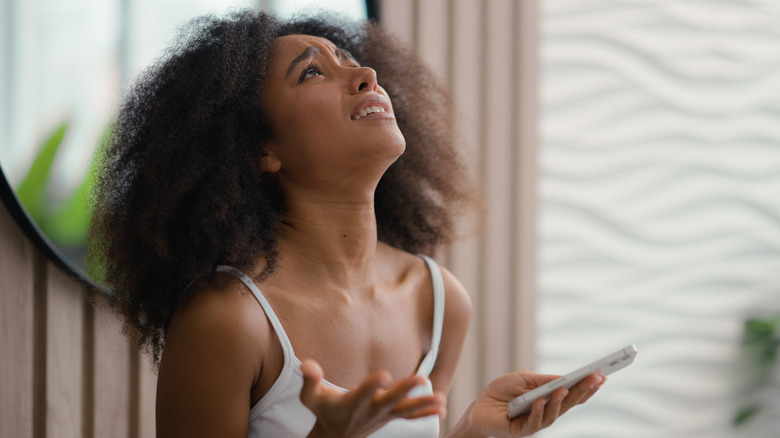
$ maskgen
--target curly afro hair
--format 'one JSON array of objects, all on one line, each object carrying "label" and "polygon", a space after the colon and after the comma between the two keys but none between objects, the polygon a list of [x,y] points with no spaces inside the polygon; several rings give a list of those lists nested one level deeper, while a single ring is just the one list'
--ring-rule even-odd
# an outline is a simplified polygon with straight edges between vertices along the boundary
[{"label": "curly afro hair", "polygon": [[221,17],[205,16],[192,21],[182,31],[176,44],[139,78],[121,106],[111,139],[105,147],[94,195],[94,209],[89,242],[89,263],[99,282],[108,289],[113,308],[124,317],[126,329],[135,333],[139,347],[147,347],[157,363],[173,312],[190,282],[209,278],[218,264],[229,264],[264,279],[275,269],[279,225],[284,212],[281,190],[273,180],[249,167],[265,155],[265,143],[273,135],[260,104],[266,70],[275,38],[286,35],[305,34],[323,37],[351,53],[361,64],[375,69],[380,83],[391,97],[399,126],[406,140],[406,151],[387,171],[376,188],[375,205],[379,240],[408,252],[431,254],[454,238],[456,214],[475,197],[454,143],[450,94],[416,55],[372,22],[357,23],[330,16],[300,17],[283,23],[265,12],[240,11]]}]

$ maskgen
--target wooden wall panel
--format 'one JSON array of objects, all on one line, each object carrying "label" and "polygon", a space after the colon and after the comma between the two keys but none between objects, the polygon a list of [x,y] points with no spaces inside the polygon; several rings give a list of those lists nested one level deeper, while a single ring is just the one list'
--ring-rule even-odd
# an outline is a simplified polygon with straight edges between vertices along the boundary
[{"label": "wooden wall panel", "polygon": [[[474,170],[487,203],[482,232],[459,241],[442,260],[470,291],[475,313],[450,397],[450,422],[455,420],[490,379],[512,369],[533,367],[535,264],[536,59],[536,1],[410,0],[381,1],[380,12],[383,25],[418,50],[429,65],[450,85],[457,104],[461,137],[470,148],[464,151],[468,164]],[[153,437],[156,376],[146,356],[140,354],[120,332],[119,324],[99,300],[95,309],[86,303],[84,288],[38,254],[3,207],[0,211],[0,352],[0,436],[47,438],[65,436]]]},{"label": "wooden wall panel", "polygon": [[34,251],[31,244],[20,231],[6,209],[0,205],[0,437],[29,437],[33,435],[34,313],[33,268]]},{"label": "wooden wall panel", "polygon": [[19,228],[4,205],[0,205],[0,352],[0,438],[110,437],[129,438],[154,437],[154,399],[156,378],[147,357],[140,354],[122,333],[118,320],[107,308],[104,299],[97,299],[94,306],[87,298],[87,291],[76,281],[42,256]]}]

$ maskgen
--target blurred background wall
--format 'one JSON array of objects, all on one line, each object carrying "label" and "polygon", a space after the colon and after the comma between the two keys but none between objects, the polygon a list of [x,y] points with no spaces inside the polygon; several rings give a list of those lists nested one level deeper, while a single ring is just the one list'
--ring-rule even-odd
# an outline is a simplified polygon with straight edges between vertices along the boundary
[{"label": "blurred background wall", "polygon": [[[641,349],[634,365],[610,378],[610,382],[588,407],[575,411],[545,434],[550,437],[775,437],[780,426],[780,381],[761,377],[762,356],[742,345],[746,320],[754,317],[771,319],[780,313],[780,3],[773,1],[727,0],[694,1],[541,0],[540,4],[539,280],[537,340],[538,368],[551,371],[570,369],[578,360],[632,342]],[[760,405],[761,411],[737,428],[733,424],[739,410]]]}]

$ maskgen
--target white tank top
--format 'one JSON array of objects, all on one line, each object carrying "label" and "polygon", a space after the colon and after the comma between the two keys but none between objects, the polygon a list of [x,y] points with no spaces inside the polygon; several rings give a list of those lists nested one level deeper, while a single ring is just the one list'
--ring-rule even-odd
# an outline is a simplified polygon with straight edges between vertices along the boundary
[{"label": "white tank top", "polygon": [[[217,267],[217,271],[233,274],[248,287],[259,302],[272,325],[282,346],[284,362],[280,375],[267,392],[250,410],[248,438],[282,437],[287,438],[306,437],[314,425],[316,417],[299,399],[303,378],[300,368],[301,362],[296,356],[285,331],[270,305],[253,281],[242,272],[234,268],[222,265]],[[443,324],[445,298],[443,281],[439,266],[427,256],[421,255],[431,273],[434,296],[434,310],[431,348],[420,364],[417,373],[427,378],[433,369],[438,353]],[[393,437],[416,438],[437,438],[439,434],[439,416],[431,416],[412,420],[397,419],[388,423],[382,428],[370,435],[371,438],[388,438]],[[415,388],[410,394],[411,396],[429,394],[434,394],[430,380],[426,379],[426,385]],[[347,390],[324,380],[325,384],[345,392]]]}]

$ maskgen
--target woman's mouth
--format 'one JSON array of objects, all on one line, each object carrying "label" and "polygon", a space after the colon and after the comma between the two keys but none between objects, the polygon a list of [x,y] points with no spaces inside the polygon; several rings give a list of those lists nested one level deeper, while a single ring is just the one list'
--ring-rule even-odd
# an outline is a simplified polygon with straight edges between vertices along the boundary
[{"label": "woman's mouth", "polygon": [[358,113],[352,116],[352,120],[357,120],[370,114],[377,113],[383,113],[386,111],[383,107],[376,105],[371,105],[365,107],[358,111]]}]

